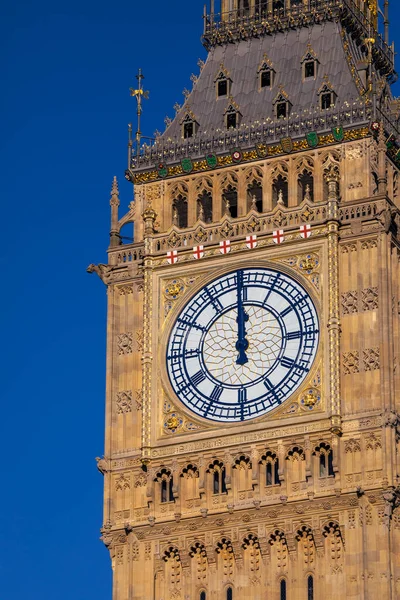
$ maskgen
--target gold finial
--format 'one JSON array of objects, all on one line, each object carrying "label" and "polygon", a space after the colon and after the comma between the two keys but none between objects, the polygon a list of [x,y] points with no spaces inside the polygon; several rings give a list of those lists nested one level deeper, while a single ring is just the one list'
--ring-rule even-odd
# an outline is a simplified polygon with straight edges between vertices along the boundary
[{"label": "gold finial", "polygon": [[142,106],[142,99],[149,99],[149,92],[143,90],[142,84],[142,80],[145,79],[140,68],[136,77],[138,81],[138,89],[130,88],[130,95],[136,98],[137,102],[137,120],[138,124],[135,138],[136,140],[136,154],[139,155],[140,149],[141,133],[140,126],[141,122]]}]

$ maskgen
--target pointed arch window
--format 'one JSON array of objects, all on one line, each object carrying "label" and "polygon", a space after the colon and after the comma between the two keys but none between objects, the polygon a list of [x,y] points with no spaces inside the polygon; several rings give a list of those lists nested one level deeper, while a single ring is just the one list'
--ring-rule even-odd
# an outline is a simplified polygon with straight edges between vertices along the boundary
[{"label": "pointed arch window", "polygon": [[287,586],[285,578],[280,581],[280,600],[287,600]]},{"label": "pointed arch window", "polygon": [[262,183],[255,179],[250,182],[247,188],[248,206],[249,211],[253,209],[260,213],[262,212],[263,208],[263,194]]},{"label": "pointed arch window", "polygon": [[298,200],[300,204],[304,200],[312,201],[314,196],[314,180],[312,171],[308,170],[309,169],[305,169],[299,173],[298,178]]},{"label": "pointed arch window", "polygon": [[173,478],[171,472],[166,469],[162,469],[156,476],[155,481],[159,482],[160,486],[160,503],[174,502],[173,491]]},{"label": "pointed arch window", "polygon": [[307,579],[307,600],[314,600],[314,580],[312,575],[309,575]]},{"label": "pointed arch window", "polygon": [[188,207],[187,198],[180,193],[173,202],[173,224],[180,228],[186,228],[188,225]]},{"label": "pointed arch window", "polygon": [[226,485],[225,467],[222,462],[216,460],[211,464],[209,465],[208,472],[212,474],[212,487],[214,495],[221,494],[225,494],[227,490]]},{"label": "pointed arch window", "polygon": [[321,443],[320,445],[315,448],[314,454],[318,460],[319,472],[319,477],[321,478],[334,477],[333,458],[333,454],[332,449],[330,445],[325,443]]},{"label": "pointed arch window", "polygon": [[276,454],[272,451],[268,451],[261,459],[261,463],[265,465],[265,485],[267,486],[280,485],[279,476],[279,460]]},{"label": "pointed arch window", "polygon": [[228,587],[227,590],[226,596],[226,600],[233,600],[233,591],[232,587]]},{"label": "pointed arch window", "polygon": [[209,190],[204,190],[198,197],[197,218],[205,223],[211,223],[212,221],[213,208],[212,203],[212,194]]},{"label": "pointed arch window", "polygon": [[200,594],[200,599],[198,600],[206,600],[206,592],[204,591],[203,590]]},{"label": "pointed arch window", "polygon": [[278,205],[283,206],[288,206],[288,180],[280,174],[273,181],[272,187],[273,205],[274,207]]}]

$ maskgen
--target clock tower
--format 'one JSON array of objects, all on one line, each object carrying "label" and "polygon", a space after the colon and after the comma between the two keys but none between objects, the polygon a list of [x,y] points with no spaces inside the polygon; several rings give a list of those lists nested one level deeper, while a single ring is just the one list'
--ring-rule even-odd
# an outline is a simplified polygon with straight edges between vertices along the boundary
[{"label": "clock tower", "polygon": [[[110,553],[113,572],[113,600],[333,600],[337,598],[394,600],[400,597],[400,250],[399,131],[400,103],[390,92],[395,79],[393,47],[389,45],[388,1],[380,13],[375,0],[213,0],[204,15],[203,43],[208,54],[176,114],[161,135],[144,143],[140,130],[130,142],[126,179],[134,185],[134,199],[124,217],[119,214],[119,189],[115,178],[111,194],[111,224],[108,264],[90,265],[108,288],[105,451],[97,466],[104,476],[104,518],[101,536]],[[140,72],[135,96],[140,116],[145,96]],[[121,228],[134,224],[134,239],[126,240]]]}]

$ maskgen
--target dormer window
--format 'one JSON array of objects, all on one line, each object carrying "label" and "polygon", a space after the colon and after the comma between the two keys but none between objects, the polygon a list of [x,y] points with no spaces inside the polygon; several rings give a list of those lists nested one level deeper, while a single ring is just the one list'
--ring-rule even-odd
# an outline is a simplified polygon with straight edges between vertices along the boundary
[{"label": "dormer window", "polygon": [[285,91],[282,88],[281,90],[275,99],[273,103],[276,118],[279,119],[287,118],[290,114],[291,109],[292,105]]},{"label": "dormer window", "polygon": [[278,102],[276,105],[276,114],[277,118],[286,118],[288,115],[288,103],[286,102]]},{"label": "dormer window", "polygon": [[333,107],[335,103],[337,95],[334,91],[332,86],[326,76],[324,82],[318,92],[318,94],[320,101],[320,106],[321,110],[327,110]]},{"label": "dormer window", "polygon": [[225,117],[226,129],[236,129],[239,125],[241,114],[238,106],[231,97],[229,103],[224,113]]},{"label": "dormer window", "polygon": [[183,132],[184,134],[184,138],[186,139],[190,138],[194,136],[194,126],[193,122],[189,122],[184,124]]},{"label": "dormer window", "polygon": [[266,87],[270,88],[272,84],[271,70],[266,70],[260,73],[260,87],[262,88]]},{"label": "dormer window", "polygon": [[227,96],[228,94],[228,81],[225,79],[218,81],[217,88],[217,93],[218,97]]},{"label": "dormer window", "polygon": [[304,63],[304,78],[306,79],[311,78],[315,78],[316,70],[316,65],[315,61],[308,61]]},{"label": "dormer window", "polygon": [[330,109],[333,103],[332,93],[330,92],[322,94],[321,95],[321,109]]},{"label": "dormer window", "polygon": [[259,76],[259,89],[267,88],[271,89],[274,83],[274,78],[275,72],[272,63],[267,57],[265,53],[263,59],[259,67],[257,72]]},{"label": "dormer window", "polygon": [[230,79],[230,75],[221,62],[220,68],[218,72],[214,81],[216,86],[216,95],[217,99],[222,97],[226,97],[230,95],[231,89],[232,80]]},{"label": "dormer window", "polygon": [[192,111],[188,110],[185,115],[181,122],[182,128],[182,135],[184,139],[189,139],[195,136],[197,132],[198,122],[197,124],[196,118]]},{"label": "dormer window", "polygon": [[311,80],[311,79],[315,80],[317,73],[319,61],[315,53],[310,44],[309,44],[307,48],[307,52],[303,57],[301,61],[302,68],[303,74],[303,80]]}]

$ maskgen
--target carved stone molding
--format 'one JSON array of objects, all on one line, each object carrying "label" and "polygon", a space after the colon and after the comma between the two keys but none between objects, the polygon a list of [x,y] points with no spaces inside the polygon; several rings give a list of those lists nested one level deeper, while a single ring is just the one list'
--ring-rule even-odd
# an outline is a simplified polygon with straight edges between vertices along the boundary
[{"label": "carved stone molding", "polygon": [[132,410],[132,393],[131,389],[126,391],[122,391],[117,393],[116,403],[117,409],[117,413],[120,414],[130,413]]},{"label": "carved stone molding", "polygon": [[132,332],[125,332],[127,333],[122,333],[118,335],[117,339],[118,355],[124,355],[131,354],[133,350],[133,336]]}]

